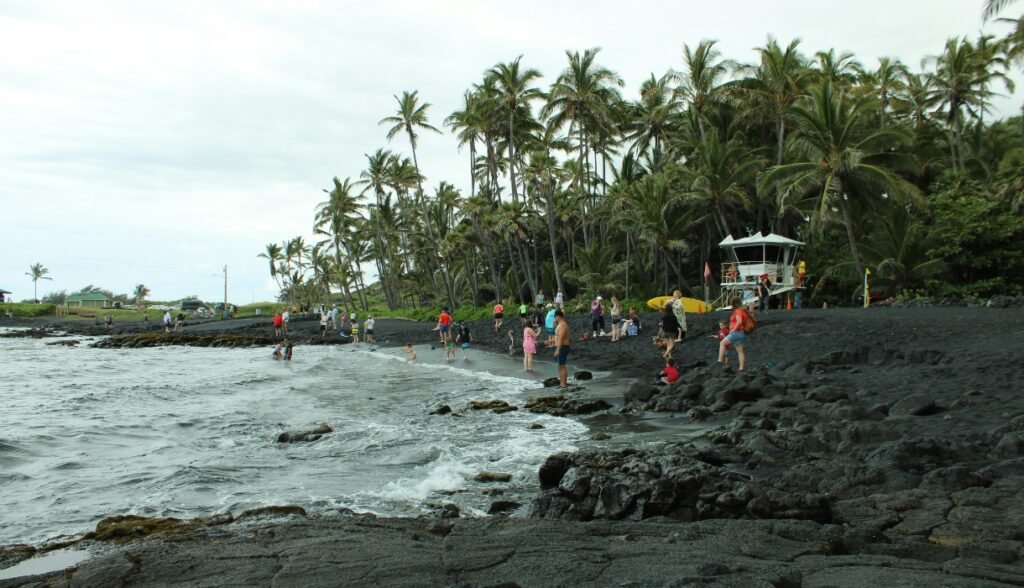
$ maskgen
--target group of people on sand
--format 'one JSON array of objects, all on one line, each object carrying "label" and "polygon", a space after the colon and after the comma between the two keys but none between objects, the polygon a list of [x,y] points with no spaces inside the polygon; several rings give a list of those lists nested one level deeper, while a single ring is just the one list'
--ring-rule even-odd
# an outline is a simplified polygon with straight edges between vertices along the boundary
[{"label": "group of people on sand", "polygon": [[[664,305],[661,317],[661,332],[653,338],[655,346],[663,351],[662,355],[665,360],[664,369],[658,375],[658,383],[669,384],[679,380],[680,374],[672,356],[675,347],[685,339],[687,329],[684,308],[681,298],[681,294],[678,290],[673,293],[673,300]],[[740,297],[733,297],[730,302],[732,312],[728,321],[719,321],[717,332],[711,336],[719,341],[718,363],[728,364],[730,351],[735,349],[738,359],[738,371],[745,371],[746,358],[745,351],[745,343],[748,335],[756,326],[756,319],[744,307]]]},{"label": "group of people on sand", "polygon": [[[439,332],[439,341],[444,351],[446,361],[452,361],[456,360],[455,344],[458,343],[463,353],[463,361],[468,360],[470,345],[473,340],[469,326],[463,321],[455,323],[448,306],[442,308],[437,324],[434,330]],[[402,350],[408,355],[408,362],[415,361],[417,356],[411,342]]]}]

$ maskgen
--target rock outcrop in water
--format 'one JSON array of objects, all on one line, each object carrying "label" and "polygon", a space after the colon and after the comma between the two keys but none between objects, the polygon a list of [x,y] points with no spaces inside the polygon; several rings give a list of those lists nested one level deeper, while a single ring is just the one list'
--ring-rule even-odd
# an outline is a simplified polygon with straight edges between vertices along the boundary
[{"label": "rock outcrop in water", "polygon": [[187,346],[202,347],[239,348],[274,345],[278,340],[268,337],[247,335],[227,334],[204,335],[188,333],[171,333],[153,332],[122,335],[115,335],[93,343],[92,347],[105,349],[114,348],[141,348],[180,345]]},{"label": "rock outcrop in water", "polygon": [[333,429],[325,423],[321,423],[316,426],[311,428],[281,432],[277,438],[278,443],[310,442],[318,440],[327,434],[333,432]]}]

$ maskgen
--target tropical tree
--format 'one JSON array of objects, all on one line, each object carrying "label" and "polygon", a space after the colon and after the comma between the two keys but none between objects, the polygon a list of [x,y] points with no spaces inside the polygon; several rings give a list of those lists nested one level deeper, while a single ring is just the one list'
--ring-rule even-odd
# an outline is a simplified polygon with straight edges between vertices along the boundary
[{"label": "tropical tree", "polygon": [[[427,121],[427,111],[431,105],[430,103],[419,104],[418,89],[411,92],[404,91],[401,97],[394,96],[399,108],[395,115],[383,118],[378,124],[383,125],[392,125],[386,135],[388,140],[392,140],[397,134],[404,131],[409,138],[416,174],[421,174],[416,153],[417,137],[417,129],[427,130],[440,134],[440,130],[430,125]],[[417,178],[418,187],[422,193],[422,178]]]},{"label": "tropical tree", "polygon": [[780,166],[783,162],[786,128],[786,121],[790,108],[805,92],[804,88],[811,72],[807,66],[807,60],[799,51],[800,39],[795,39],[783,49],[774,38],[769,37],[768,41],[764,46],[755,49],[759,56],[759,65],[745,67],[753,76],[742,82],[744,86],[753,92],[767,107],[775,126],[776,148],[775,164]]},{"label": "tropical tree", "polygon": [[493,77],[495,85],[502,108],[506,113],[508,133],[507,140],[510,183],[513,203],[518,201],[517,181],[515,172],[516,158],[516,121],[521,124],[534,123],[530,105],[532,101],[543,99],[544,94],[537,88],[530,85],[542,76],[539,70],[531,68],[523,69],[520,65],[522,55],[511,62],[497,64],[487,74]]},{"label": "tropical tree", "polygon": [[37,284],[40,279],[48,280],[52,280],[52,278],[46,275],[49,274],[49,270],[40,263],[37,263],[30,266],[30,271],[25,274],[31,278],[33,282],[34,291],[33,300],[38,301]]},{"label": "tropical tree", "polygon": [[806,103],[792,107],[790,115],[798,127],[793,140],[794,148],[803,156],[800,162],[773,167],[761,177],[757,190],[762,194],[775,193],[781,209],[793,198],[812,205],[811,226],[820,229],[836,207],[842,213],[853,261],[859,275],[863,270],[850,213],[850,200],[884,200],[890,197],[902,202],[918,195],[916,189],[893,170],[912,167],[912,159],[893,149],[911,141],[907,134],[895,128],[877,129],[867,119],[875,103],[873,97],[854,99],[826,83],[810,91],[810,98]]},{"label": "tropical tree", "polygon": [[[613,105],[622,99],[617,88],[624,85],[623,79],[611,70],[597,64],[596,58],[601,49],[587,49],[583,54],[567,51],[568,66],[559,76],[548,93],[548,101],[540,113],[547,118],[549,126],[556,132],[568,124],[570,137],[575,137],[578,156],[578,173],[576,177],[577,190],[581,206],[585,203],[584,195],[589,191],[592,183],[588,157],[593,143],[593,137],[600,132],[614,127]],[[593,222],[587,222],[588,215],[584,214],[583,233],[586,245],[593,237]]]},{"label": "tropical tree", "polygon": [[135,288],[133,293],[133,297],[137,305],[142,305],[147,297],[152,291],[143,284],[138,284]]},{"label": "tropical tree", "polygon": [[952,167],[962,171],[966,160],[964,145],[964,110],[973,119],[981,119],[983,113],[988,107],[989,92],[988,86],[1000,80],[1009,91],[1013,90],[1013,82],[1002,72],[993,70],[991,56],[987,51],[979,50],[965,38],[948,39],[942,55],[926,58],[925,63],[934,62],[936,69],[929,77],[931,89],[928,98],[938,106],[938,112],[945,111],[945,122],[951,134],[950,151]]},{"label": "tropical tree", "polygon": [[281,245],[274,243],[270,243],[265,246],[265,251],[257,255],[258,258],[267,259],[268,261],[270,275],[277,285],[279,291],[283,289],[278,270],[280,264],[284,259]]},{"label": "tropical tree", "polygon": [[712,218],[721,238],[733,233],[727,211],[749,208],[750,204],[750,192],[756,174],[765,167],[765,161],[757,153],[737,140],[721,141],[717,129],[711,129],[703,140],[699,140],[692,145],[692,161],[679,171],[680,180],[686,196],[699,202],[712,212]]},{"label": "tropical tree", "polygon": [[714,48],[716,40],[701,40],[695,48],[691,49],[689,45],[684,44],[683,49],[684,72],[676,75],[680,82],[678,93],[687,104],[691,113],[695,116],[702,141],[705,137],[705,119],[707,110],[713,103],[724,79],[728,73],[728,67],[735,64],[723,60],[720,52]]}]

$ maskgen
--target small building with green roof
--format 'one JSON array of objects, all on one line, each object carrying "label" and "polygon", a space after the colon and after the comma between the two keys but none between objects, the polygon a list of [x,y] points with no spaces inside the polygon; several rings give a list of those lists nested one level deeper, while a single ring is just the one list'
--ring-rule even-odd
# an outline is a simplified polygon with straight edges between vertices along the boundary
[{"label": "small building with green roof", "polygon": [[102,293],[94,292],[82,293],[69,295],[66,299],[65,304],[69,307],[109,308],[112,307],[112,300]]}]

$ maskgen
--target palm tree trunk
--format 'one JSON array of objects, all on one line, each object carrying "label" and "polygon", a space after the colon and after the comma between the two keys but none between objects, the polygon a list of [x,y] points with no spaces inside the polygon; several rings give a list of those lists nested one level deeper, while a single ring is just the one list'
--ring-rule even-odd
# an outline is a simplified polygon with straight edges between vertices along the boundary
[{"label": "palm tree trunk", "polygon": [[516,183],[515,168],[515,159],[513,135],[514,129],[514,113],[515,109],[513,105],[510,111],[509,122],[509,137],[508,142],[509,164],[509,172],[512,195],[512,200],[513,204],[518,204],[518,192]]},{"label": "palm tree trunk", "polygon": [[470,141],[470,164],[471,186],[471,198],[475,197],[476,189],[476,177],[475,168],[476,158],[475,139],[471,138]]},{"label": "palm tree trunk", "polygon": [[407,132],[409,136],[411,149],[415,168],[417,175],[417,182],[419,190],[420,195],[424,194],[423,193],[421,176],[417,158],[415,145],[413,133],[411,128],[407,128]]},{"label": "palm tree trunk", "polygon": [[555,223],[555,217],[552,202],[553,195],[549,194],[545,200],[545,204],[548,229],[548,233],[556,282],[558,290],[564,292],[561,274],[560,265],[558,261],[556,232]]},{"label": "palm tree trunk", "polygon": [[857,271],[857,276],[863,276],[864,270],[860,257],[856,241],[845,195],[844,193],[839,199],[839,203],[843,216],[846,227],[852,258]]},{"label": "palm tree trunk", "polygon": [[780,112],[777,117],[777,150],[776,165],[781,166],[783,162],[783,154],[785,130],[784,119],[783,115]]}]

